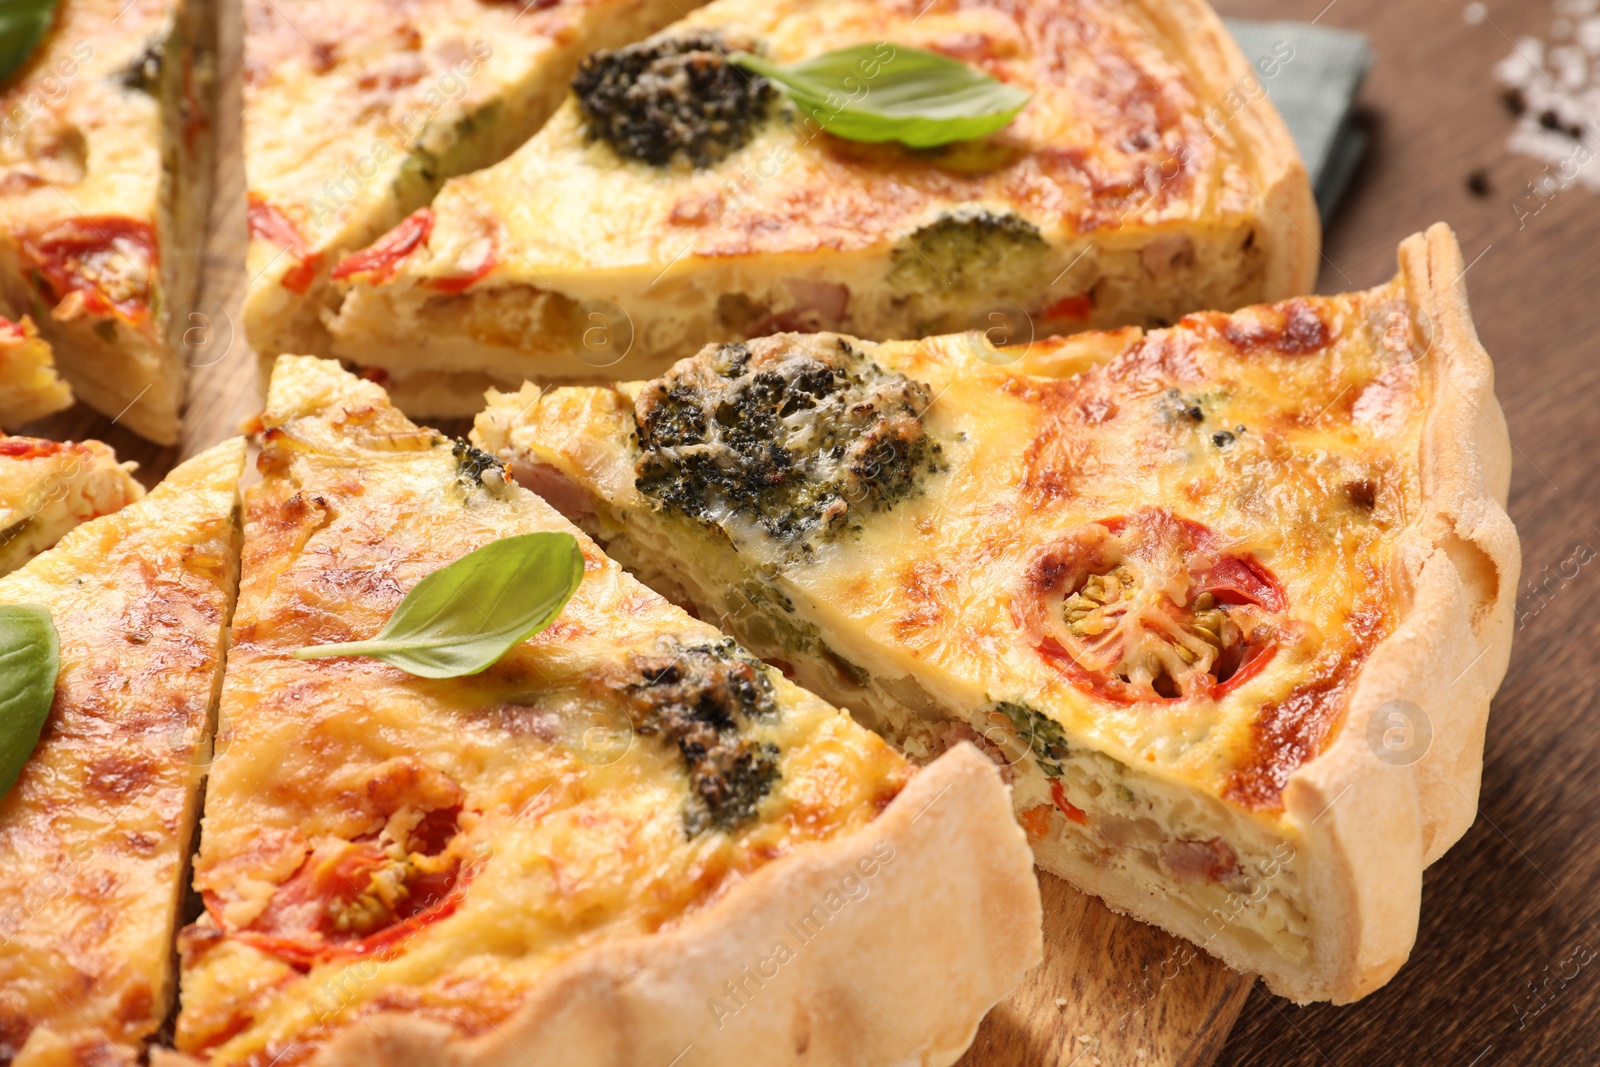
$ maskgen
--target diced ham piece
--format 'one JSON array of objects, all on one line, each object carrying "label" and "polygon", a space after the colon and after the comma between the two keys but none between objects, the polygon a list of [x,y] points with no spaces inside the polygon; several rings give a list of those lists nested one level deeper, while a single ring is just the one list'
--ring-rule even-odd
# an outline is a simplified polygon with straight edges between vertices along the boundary
[{"label": "diced ham piece", "polygon": [[955,722],[940,737],[942,752],[964,741],[972,743],[980,752],[1000,769],[1002,779],[1009,785],[1013,780],[1013,769],[1004,752],[997,746],[979,733],[967,722]]},{"label": "diced ham piece", "polygon": [[1219,837],[1205,841],[1176,841],[1165,844],[1161,851],[1162,861],[1176,878],[1189,880],[1201,880],[1213,884],[1229,879],[1239,873],[1239,864],[1235,851]]},{"label": "diced ham piece", "polygon": [[589,495],[563,472],[552,465],[529,459],[512,460],[510,467],[513,478],[524,487],[536,493],[570,520],[593,516],[594,510]]}]

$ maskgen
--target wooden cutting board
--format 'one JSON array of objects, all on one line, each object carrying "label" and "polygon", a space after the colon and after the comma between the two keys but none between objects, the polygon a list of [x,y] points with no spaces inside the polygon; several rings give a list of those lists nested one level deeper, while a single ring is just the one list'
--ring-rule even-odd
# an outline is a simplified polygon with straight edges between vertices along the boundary
[{"label": "wooden cutting board", "polygon": [[1174,1065],[1205,1067],[1217,1057],[1254,983],[1254,978],[1233,972],[1190,943],[1110,911],[1098,899],[1079,892],[1051,874],[1039,873],[1044,909],[1045,959],[1015,994],[992,1010],[959,1067],[1016,1067],[1037,1065],[1127,1067]]},{"label": "wooden cutting board", "polygon": [[[1051,875],[1040,874],[1045,911],[1045,959],[1016,994],[996,1007],[985,1021],[961,1067],[1015,1067],[1051,1064],[1147,1067],[1207,1067],[1219,1052],[1253,983],[1179,939],[1109,911],[1096,899],[1079,893]],[[241,424],[262,409],[255,357],[245,343],[238,315],[245,289],[246,214],[238,121],[240,53],[238,12],[224,3],[218,173],[198,316],[190,320],[200,357],[191,375],[183,441],[176,448],[156,448],[81,405],[22,431],[56,439],[96,438],[114,445],[120,457],[140,462],[139,478],[151,487],[175,464],[240,431]]]}]

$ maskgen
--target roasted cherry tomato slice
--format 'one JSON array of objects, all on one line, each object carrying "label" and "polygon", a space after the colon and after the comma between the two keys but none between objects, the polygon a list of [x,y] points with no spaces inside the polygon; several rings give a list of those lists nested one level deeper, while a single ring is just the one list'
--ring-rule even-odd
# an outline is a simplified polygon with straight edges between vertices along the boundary
[{"label": "roasted cherry tomato slice", "polygon": [[1228,551],[1220,537],[1204,525],[1152,508],[1080,527],[1036,549],[1012,603],[1013,618],[1045,659],[1086,692],[1121,703],[1156,702],[1225,694],[1259,672],[1275,653],[1285,625],[1283,589],[1267,568],[1247,554]]},{"label": "roasted cherry tomato slice", "polygon": [[49,440],[21,437],[11,437],[0,434],[0,456],[16,459],[46,458],[57,455],[68,449],[82,447]]},{"label": "roasted cherry tomato slice", "polygon": [[[370,284],[382,284],[395,276],[401,263],[419,248],[426,246],[433,233],[435,217],[431,209],[423,208],[413,213],[373,244],[344,258],[334,269],[331,276],[337,280],[360,276]],[[494,230],[485,228],[483,233],[468,244],[459,261],[460,272],[452,275],[428,277],[421,283],[430,289],[452,295],[463,292],[490,273],[499,264],[498,243]]]},{"label": "roasted cherry tomato slice", "polygon": [[[326,843],[308,856],[294,874],[277,887],[264,910],[246,928],[228,931],[240,940],[302,967],[322,960],[380,955],[419,929],[456,911],[472,872],[446,853],[446,846],[457,831],[458,809],[429,813],[413,831],[403,859],[371,840]],[[221,907],[210,895],[205,906],[221,927]]]},{"label": "roasted cherry tomato slice", "polygon": [[500,262],[497,236],[493,230],[485,228],[462,255],[460,261],[461,272],[455,275],[429,278],[425,284],[436,291],[447,294],[458,294],[465,291],[492,271]]},{"label": "roasted cherry tomato slice", "polygon": [[62,220],[22,237],[22,253],[46,283],[59,307],[76,293],[84,310],[101,317],[115,316],[136,324],[148,319],[152,274],[159,268],[153,230],[147,223],[117,216],[86,216]]},{"label": "roasted cherry tomato slice", "polygon": [[1093,302],[1087,294],[1078,294],[1062,298],[1045,307],[1039,315],[1045,321],[1087,322],[1093,313]]},{"label": "roasted cherry tomato slice", "polygon": [[433,230],[434,215],[430,208],[421,208],[409,215],[375,243],[342,259],[332,271],[331,276],[335,279],[342,279],[357,275],[366,275],[369,282],[377,284],[391,279],[402,261],[427,242]]},{"label": "roasted cherry tomato slice", "polygon": [[278,246],[295,259],[296,263],[283,274],[280,282],[284,288],[299,294],[305,293],[315,279],[323,258],[321,253],[313,251],[294,223],[277,208],[256,193],[250,193],[248,205],[248,223],[251,234]]}]

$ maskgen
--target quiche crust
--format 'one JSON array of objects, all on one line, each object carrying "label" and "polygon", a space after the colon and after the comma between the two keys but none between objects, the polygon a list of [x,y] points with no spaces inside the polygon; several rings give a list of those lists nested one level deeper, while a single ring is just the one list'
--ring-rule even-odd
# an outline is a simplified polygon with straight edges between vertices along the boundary
[{"label": "quiche crust", "polygon": [[144,500],[72,530],[54,549],[0,580],[0,602],[39,604],[48,607],[60,636],[61,666],[49,723],[20,776],[0,807],[0,1058],[19,1067],[136,1063],[172,1008],[176,978],[172,955],[221,681],[222,655],[238,563],[237,489],[245,442],[234,438],[181,465]]},{"label": "quiche crust", "polygon": [[[954,750],[919,773],[881,739],[636,582],[490,458],[403,419],[378,388],[323,360],[282,357],[263,420],[262,482],[248,490],[241,585],[218,724],[223,743],[208,780],[204,832],[193,879],[206,911],[181,935],[182,997],[174,1052],[154,1062],[330,1064],[413,1058],[427,1063],[644,1063],[692,1043],[714,1062],[881,1064],[955,1061],[985,1013],[1040,957],[1038,884],[998,772],[971,749]],[[553,624],[477,675],[432,681],[362,658],[294,660],[293,649],[378,627],[411,583],[475,546],[505,535],[572,531],[585,557],[585,579]]]},{"label": "quiche crust", "polygon": [[987,139],[927,151],[835,139],[780,99],[746,143],[718,162],[694,169],[627,159],[588,127],[575,97],[510,159],[449,183],[433,204],[339,267],[344,301],[328,320],[334,354],[380,376],[403,409],[429,415],[470,415],[485,383],[513,389],[523,381],[594,382],[653,376],[706,343],[793,329],[834,330],[870,339],[915,337],[1000,324],[1015,335],[1168,323],[1196,307],[1230,308],[1305,292],[1314,281],[1320,236],[1310,187],[1295,148],[1254,72],[1203,0],[934,4],[864,0],[719,0],[651,41],[721,33],[710,49],[756,48],[781,63],[877,39],[945,51],[1034,90],[1034,99],[1009,128]]},{"label": "quiche crust", "polygon": [[[1475,814],[1486,714],[1508,659],[1520,549],[1504,508],[1510,453],[1489,362],[1471,326],[1455,237],[1442,224],[1401,244],[1399,279],[1369,292],[1188,317],[1170,331],[1119,330],[996,351],[977,335],[875,346],[839,340],[858,353],[840,411],[876,410],[870,465],[805,443],[851,439],[845,422],[801,422],[833,340],[790,336],[708,351],[654,383],[492,394],[473,438],[604,542],[615,557],[672,597],[693,603],[765,657],[786,661],[805,685],[852,709],[911,753],[930,756],[954,739],[972,739],[1006,767],[1039,864],[1122,911],[1186,937],[1295,1001],[1359,999],[1402,966],[1416,935],[1422,870],[1463,834]],[[923,436],[852,383],[899,372],[925,385]],[[881,472],[923,468],[923,491],[904,496]],[[802,442],[783,455],[737,450],[741,441]],[[775,432],[761,423],[763,396],[786,397]]]}]

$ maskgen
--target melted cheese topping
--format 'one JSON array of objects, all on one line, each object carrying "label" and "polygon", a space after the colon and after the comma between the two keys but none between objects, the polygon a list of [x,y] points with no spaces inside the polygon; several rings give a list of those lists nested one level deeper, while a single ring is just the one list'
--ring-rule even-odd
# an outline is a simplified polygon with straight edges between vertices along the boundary
[{"label": "melted cheese topping", "polygon": [[[860,532],[817,543],[800,558],[737,515],[720,525],[751,572],[764,574],[772,597],[795,602],[794,621],[821,629],[834,651],[877,680],[908,677],[946,708],[960,709],[982,728],[997,704],[1024,706],[1064,729],[1064,737],[1160,780],[1199,788],[1272,825],[1280,819],[1282,785],[1338,729],[1347,687],[1369,651],[1392,627],[1391,557],[1399,533],[1418,517],[1420,427],[1432,384],[1420,339],[1391,320],[1405,289],[1397,282],[1370,292],[1188,317],[1174,328],[1146,333],[1133,329],[996,351],[977,334],[861,347],[881,366],[925,384],[935,398],[924,414],[924,432],[941,444],[944,472],[924,478],[921,494],[882,511],[857,515]],[[555,475],[580,515],[591,492],[624,523],[661,523],[635,487],[634,384],[617,391],[569,389],[500,400],[479,424],[486,445]]]},{"label": "melted cheese topping", "polygon": [[0,217],[5,230],[36,229],[55,219],[80,215],[128,218],[155,224],[162,172],[160,103],[155,96],[129,83],[148,48],[161,44],[179,6],[177,0],[69,0],[61,4],[53,30],[0,98]]},{"label": "melted cheese topping", "polygon": [[135,463],[118,464],[113,449],[99,442],[66,443],[0,435],[0,575],[9,572],[50,547],[77,524],[116,511],[144,496],[143,488],[132,478]]},{"label": "melted cheese topping", "polygon": [[0,294],[12,310],[31,310],[78,398],[160,444],[176,442],[185,367],[173,350],[190,324],[210,184],[212,71],[208,31],[211,5],[195,0],[64,0],[49,35],[0,96]]},{"label": "melted cheese topping", "polygon": [[0,317],[0,429],[43,417],[66,408],[72,403],[72,392],[56,374],[50,346],[40,338],[32,319],[24,315],[18,323]]},{"label": "melted cheese topping", "polygon": [[[776,760],[778,774],[749,816],[689,837],[690,785],[684,754],[647,720],[631,718],[627,694],[642,691],[641,665],[692,660],[683,650],[725,640],[631,579],[581,535],[586,577],[555,623],[479,675],[432,682],[367,659],[294,660],[293,649],[376,632],[415,581],[480,544],[515,533],[572,529],[554,510],[489,466],[481,483],[465,477],[450,442],[399,417],[378,387],[317,360],[287,357],[278,364],[264,425],[263,482],[249,492],[243,575],[195,882],[208,913],[183,935],[183,1003],[176,1043],[214,1063],[302,1063],[328,1036],[376,1012],[403,1010],[472,1034],[495,1026],[559,962],[601,941],[659,930],[716,901],[750,871],[811,841],[850,832],[876,817],[908,780],[910,765],[845,715],[760,667],[775,707],[751,718],[740,735]],[[384,912],[397,906],[409,917],[385,927]],[[292,936],[310,925],[323,930],[320,939]]]},{"label": "melted cheese topping", "polygon": [[[416,264],[422,274],[444,274],[458,240],[488,216],[501,224],[512,249],[490,279],[576,286],[578,273],[626,270],[654,274],[678,259],[857,251],[889,244],[960,204],[1018,213],[1053,239],[1114,225],[1131,233],[1176,220],[1237,215],[1248,207],[1245,163],[1227,133],[1212,139],[1204,124],[1203,103],[1183,62],[1136,5],[1122,2],[1006,4],[880,3],[870,0],[721,0],[695,15],[689,25],[755,41],[774,62],[788,63],[845,46],[880,40],[945,52],[1035,94],[1014,123],[994,137],[926,152],[808,135],[781,118],[767,122],[749,144],[719,165],[687,173],[623,160],[607,144],[586,139],[575,102],[568,102],[546,130],[499,168],[462,179],[437,203],[436,258]],[[1150,185],[1149,171],[1185,159],[1179,176]]]},{"label": "melted cheese topping", "polygon": [[61,662],[54,705],[39,744],[0,808],[0,1060],[78,1064],[132,1062],[169,1013],[173,994],[172,941],[210,738],[211,719],[238,556],[237,483],[245,453],[237,438],[180,466],[144,501],[72,531],[54,550],[0,581],[0,602],[46,605],[60,634]]},{"label": "melted cheese topping", "polygon": [[1102,326],[1166,324],[1193,307],[1226,308],[1287,295],[1288,249],[1275,247],[1263,220],[1266,170],[1244,129],[1277,122],[1269,113],[1244,122],[1213,98],[1230,57],[1216,54],[1209,37],[1182,38],[1137,0],[1044,0],[1038,3],[847,0],[719,0],[665,31],[669,36],[719,32],[729,47],[751,48],[782,64],[878,40],[943,52],[1033,93],[1013,123],[989,137],[928,150],[836,139],[779,93],[745,144],[711,166],[655,165],[626,157],[587,129],[575,97],[509,160],[447,184],[429,211],[427,237],[401,243],[398,229],[350,263],[339,313],[328,320],[334,355],[389,374],[402,405],[428,415],[466,414],[483,384],[514,388],[524,380],[588,382],[653,376],[707,342],[794,330],[835,330],[869,339],[917,337],[1030,318],[1044,334]]},{"label": "melted cheese topping", "polygon": [[559,102],[579,58],[592,48],[656,29],[672,17],[664,4],[626,0],[558,0],[552,3],[505,4],[471,0],[324,2],[316,0],[246,0],[245,151],[251,199],[279,212],[303,245],[291,249],[257,224],[251,252],[252,276],[266,270],[268,282],[302,287],[292,274],[313,256],[317,272],[333,266],[323,254],[358,247],[431,198],[444,179],[502,159],[540,126]]}]

